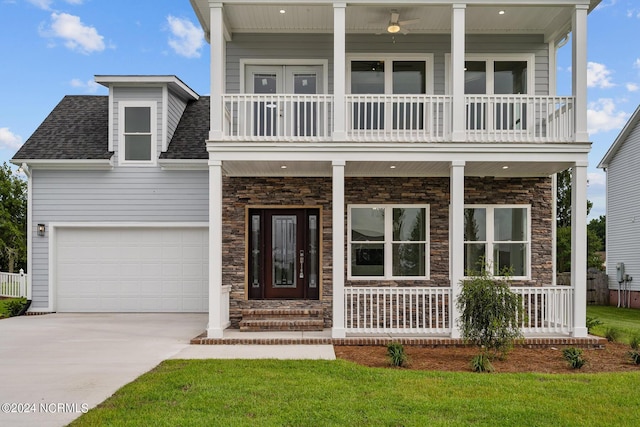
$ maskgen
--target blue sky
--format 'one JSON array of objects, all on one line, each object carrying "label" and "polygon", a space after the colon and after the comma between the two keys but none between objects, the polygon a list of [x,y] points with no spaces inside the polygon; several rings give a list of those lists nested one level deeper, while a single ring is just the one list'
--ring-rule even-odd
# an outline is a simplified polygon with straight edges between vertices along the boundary
[{"label": "blue sky", "polygon": [[[162,0],[146,1],[112,0],[0,0],[0,151],[0,162],[8,161],[65,94],[107,94],[106,89],[92,82],[94,74],[175,74],[199,94],[209,94],[209,46],[204,40],[197,20],[188,0]],[[589,128],[593,145],[590,157],[588,198],[595,203],[590,217],[596,217],[605,213],[605,175],[596,166],[640,102],[640,0],[602,0],[600,6],[590,14],[588,26],[589,96]],[[571,73],[570,43],[560,51],[558,59],[558,95],[570,95]]]}]

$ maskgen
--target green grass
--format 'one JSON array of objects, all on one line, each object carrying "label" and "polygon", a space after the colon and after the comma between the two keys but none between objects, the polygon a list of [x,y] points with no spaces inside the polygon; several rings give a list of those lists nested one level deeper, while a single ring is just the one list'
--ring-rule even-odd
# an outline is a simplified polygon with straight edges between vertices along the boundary
[{"label": "green grass", "polygon": [[198,360],[169,360],[121,389],[112,397],[74,422],[72,426],[206,426],[210,425],[231,426],[462,426],[581,426],[636,425],[640,406],[640,396],[632,392],[640,381],[640,372],[600,374],[484,374],[368,368],[344,361]]},{"label": "green grass", "polygon": [[632,337],[637,334],[640,335],[640,309],[619,308],[612,306],[590,306],[587,306],[587,316],[599,319],[602,323],[591,330],[591,334],[604,337],[608,328],[617,328],[620,332],[618,341],[629,344]]}]

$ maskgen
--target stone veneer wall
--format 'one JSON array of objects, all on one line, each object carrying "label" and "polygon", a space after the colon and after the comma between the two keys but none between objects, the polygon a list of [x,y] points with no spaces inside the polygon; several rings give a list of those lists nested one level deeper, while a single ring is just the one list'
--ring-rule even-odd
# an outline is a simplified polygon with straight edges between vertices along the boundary
[{"label": "stone veneer wall", "polygon": [[[241,317],[241,310],[245,308],[277,308],[281,307],[302,308],[320,308],[324,310],[325,327],[331,327],[332,303],[332,237],[331,178],[264,177],[260,178],[225,178],[223,182],[223,283],[232,285],[230,300],[230,315],[233,327],[237,327]],[[320,301],[299,300],[247,300],[245,296],[245,261],[246,239],[245,209],[247,205],[282,206],[322,206],[322,291]],[[449,264],[448,226],[449,210],[449,178],[364,178],[346,177],[345,182],[345,204],[425,204],[430,204],[430,281],[345,281],[346,286],[370,286],[387,285],[410,286],[449,286],[448,272]],[[465,177],[465,204],[531,204],[532,230],[532,280],[514,285],[543,286],[552,284],[552,184],[550,178],[487,178]]]}]

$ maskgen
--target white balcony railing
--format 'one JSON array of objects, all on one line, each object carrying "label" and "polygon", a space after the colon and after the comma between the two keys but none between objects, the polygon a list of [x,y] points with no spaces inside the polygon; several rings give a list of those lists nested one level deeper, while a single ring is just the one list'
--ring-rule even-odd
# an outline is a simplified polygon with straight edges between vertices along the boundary
[{"label": "white balcony railing", "polygon": [[368,95],[346,95],[346,119],[347,127],[346,131],[347,139],[353,141],[410,142],[434,142],[445,141],[449,139],[451,130],[451,96],[423,95]]},{"label": "white balcony railing", "polygon": [[10,273],[0,272],[0,296],[5,297],[18,298],[23,297],[27,297],[27,276],[21,268],[20,273]]},{"label": "white balcony railing", "polygon": [[465,99],[467,140],[475,142],[569,142],[574,140],[575,129],[573,101],[573,97],[559,97],[516,95],[467,95]]},{"label": "white balcony railing", "polygon": [[411,333],[434,334],[446,334],[450,332],[451,328],[449,317],[449,303],[451,299],[451,289],[443,287],[413,287],[409,288],[373,287],[345,287],[345,328],[347,333]]},{"label": "white balcony railing", "polygon": [[260,141],[323,141],[332,139],[333,105],[333,95],[327,95],[239,94],[223,96],[225,116],[223,123],[223,134],[227,140]]},{"label": "white balcony railing", "polygon": [[521,329],[525,335],[540,334],[570,334],[573,330],[573,305],[574,293],[572,287],[559,286],[543,287],[519,287],[515,286],[510,289],[521,297],[524,311],[523,317],[520,321]]},{"label": "white balcony railing", "polygon": [[[223,96],[224,107],[223,134],[226,141],[289,141],[300,142],[333,141],[333,95],[243,94],[228,94]],[[470,142],[507,143],[534,142],[573,142],[575,137],[574,97],[512,95],[466,95],[465,100],[465,122],[466,140]],[[359,142],[451,142],[452,122],[452,97],[445,95],[345,95],[345,140]]]}]

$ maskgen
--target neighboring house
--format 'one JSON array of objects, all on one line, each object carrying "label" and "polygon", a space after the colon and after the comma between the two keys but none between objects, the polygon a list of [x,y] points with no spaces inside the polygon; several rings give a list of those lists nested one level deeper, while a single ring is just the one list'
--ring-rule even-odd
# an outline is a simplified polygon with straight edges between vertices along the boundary
[{"label": "neighboring house", "polygon": [[[479,1],[353,2],[218,3],[191,0],[211,46],[211,96],[202,98],[173,76],[97,76],[95,81],[109,87],[109,97],[65,97],[14,158],[29,175],[29,258],[33,311],[208,311],[208,337],[221,337],[226,327],[261,328],[262,316],[314,314],[317,320],[272,321],[286,328],[331,328],[332,335],[390,333],[459,336],[455,301],[466,273],[486,258],[496,274],[509,267],[514,275],[514,290],[523,295],[527,312],[522,325],[525,333],[586,336],[586,173],[589,144],[586,120],[586,16],[600,0]],[[573,286],[555,286],[554,173],[573,167]],[[556,49],[566,42],[571,31],[573,95],[556,96]]]},{"label": "neighboring house", "polygon": [[640,107],[639,105],[598,166],[606,172],[606,252],[607,256],[606,269],[609,278],[610,304],[619,306],[640,308],[640,171],[637,166],[640,162]]}]

